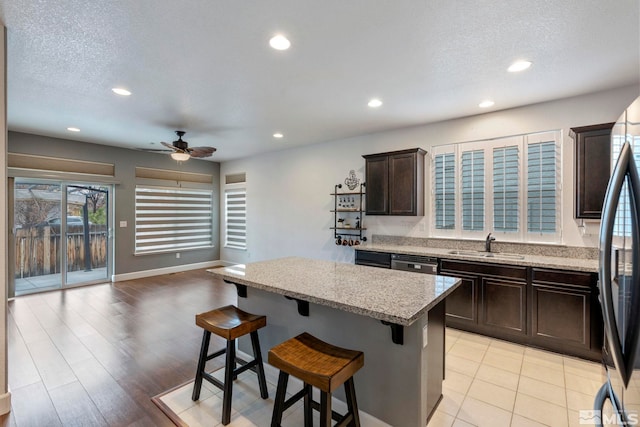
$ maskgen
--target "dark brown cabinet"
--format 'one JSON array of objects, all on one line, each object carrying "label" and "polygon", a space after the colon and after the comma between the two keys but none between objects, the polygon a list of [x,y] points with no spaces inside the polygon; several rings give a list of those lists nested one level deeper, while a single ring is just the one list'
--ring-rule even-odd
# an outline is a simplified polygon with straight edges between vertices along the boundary
[{"label": "dark brown cabinet", "polygon": [[527,335],[526,322],[526,282],[494,278],[481,278],[480,324],[488,328],[495,330],[499,330],[507,334]]},{"label": "dark brown cabinet", "polygon": [[561,351],[571,348],[580,353],[598,355],[602,345],[603,323],[596,292],[597,275],[579,272],[567,272],[563,271],[532,268],[531,334],[534,342],[547,348],[554,349]]},{"label": "dark brown cabinet", "polygon": [[460,286],[451,293],[446,299],[446,310],[447,324],[456,327],[463,327],[467,324],[476,324],[478,319],[477,310],[477,292],[478,286],[476,277],[466,276],[457,272],[457,277],[461,278],[462,282]]},{"label": "dark brown cabinet", "polygon": [[534,346],[571,355],[597,360],[601,357],[603,323],[597,296],[597,274],[590,273],[508,265],[441,259],[439,274],[460,277],[463,284],[446,298],[446,322],[447,326]]},{"label": "dark brown cabinet", "polygon": [[367,192],[366,215],[387,215],[420,216],[424,215],[424,160],[426,152],[419,148],[368,155],[363,156],[366,161],[366,173]]},{"label": "dark brown cabinet", "polygon": [[610,175],[611,153],[611,132],[614,122],[596,125],[571,128],[570,136],[575,140],[575,218],[592,219],[600,219],[605,194]]},{"label": "dark brown cabinet", "polygon": [[457,328],[505,338],[515,335],[526,335],[527,301],[527,267],[511,266],[456,260],[449,260],[443,259],[440,263],[439,274],[460,277],[463,281],[462,285],[446,298],[446,317],[447,325]]}]

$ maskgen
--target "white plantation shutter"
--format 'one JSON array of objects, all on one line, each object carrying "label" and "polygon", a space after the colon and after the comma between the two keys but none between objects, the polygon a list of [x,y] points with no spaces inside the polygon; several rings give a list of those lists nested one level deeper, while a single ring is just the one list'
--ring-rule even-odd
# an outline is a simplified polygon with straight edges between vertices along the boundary
[{"label": "white plantation shutter", "polygon": [[511,146],[507,147],[493,148],[493,226],[495,231],[512,232],[518,232],[519,206],[519,153],[518,146]]},{"label": "white plantation shutter", "polygon": [[455,153],[444,153],[442,154],[437,154],[434,159],[434,174],[435,190],[434,194],[435,224],[436,229],[454,229],[455,225]]},{"label": "white plantation shutter", "polygon": [[213,247],[213,228],[212,221],[213,195],[212,191],[192,189],[137,186],[135,196],[135,254],[164,252]]},{"label": "white plantation shutter", "polygon": [[462,151],[462,222],[463,230],[476,231],[482,231],[484,228],[484,200],[485,196],[484,187],[485,183],[484,168],[484,150],[475,150],[471,151]]},{"label": "white plantation shutter", "polygon": [[527,228],[528,232],[551,233],[556,232],[557,222],[557,183],[558,163],[556,153],[556,141],[547,141],[527,144]]},{"label": "white plantation shutter", "polygon": [[247,220],[246,201],[246,188],[225,189],[225,247],[237,249],[246,249],[246,225]]},{"label": "white plantation shutter", "polygon": [[435,237],[454,238],[484,238],[487,232],[495,233],[498,239],[505,241],[553,242],[560,243],[562,238],[560,201],[561,189],[560,172],[561,158],[561,131],[550,131],[494,139],[436,146],[432,147],[433,193],[434,212],[431,231]]}]

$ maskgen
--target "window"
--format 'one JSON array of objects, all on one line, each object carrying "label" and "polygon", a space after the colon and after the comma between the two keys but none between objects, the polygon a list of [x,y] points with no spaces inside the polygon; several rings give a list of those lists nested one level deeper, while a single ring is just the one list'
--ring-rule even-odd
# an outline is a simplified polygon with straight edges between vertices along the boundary
[{"label": "window", "polygon": [[246,242],[247,222],[246,195],[246,173],[236,173],[225,175],[225,218],[224,222],[225,226],[225,242],[224,246],[228,248],[246,250],[247,246]]},{"label": "window", "polygon": [[[560,219],[560,132],[555,131],[483,141],[478,141],[433,147],[433,211],[432,234],[437,237],[476,238],[490,232],[511,241],[561,242]],[[459,175],[460,179],[456,182],[455,177]]]},{"label": "window", "polygon": [[212,223],[213,193],[209,190],[137,186],[135,198],[135,254],[166,252],[174,252],[191,249],[213,247],[213,227]]},{"label": "window", "polygon": [[471,151],[462,151],[462,225],[464,230],[481,231],[484,229],[484,150],[475,150]]},{"label": "window", "polygon": [[[629,198],[627,181],[625,180],[622,187],[621,195],[619,199],[614,222],[613,235],[621,237],[630,237],[632,224],[630,200]],[[612,159],[611,172],[615,168],[620,152],[625,141],[630,141],[634,159],[637,165],[640,165],[640,137],[631,135],[618,135],[614,134],[612,137]]]},{"label": "window", "polygon": [[434,181],[435,183],[435,216],[435,227],[438,229],[454,229],[455,225],[455,157],[454,153],[444,153],[435,155],[434,167],[435,173]]},{"label": "window", "polygon": [[519,224],[519,146],[510,146],[508,147],[499,147],[493,149],[493,202],[494,214],[493,223],[494,231],[509,232],[517,232]]},{"label": "window", "polygon": [[246,188],[237,188],[233,189],[225,189],[225,247],[237,249],[246,249]]},{"label": "window", "polygon": [[527,171],[527,203],[528,219],[527,224],[529,232],[552,233],[556,231],[556,190],[557,186],[556,179],[556,150],[554,141],[548,141],[530,144],[527,147],[528,164]]}]

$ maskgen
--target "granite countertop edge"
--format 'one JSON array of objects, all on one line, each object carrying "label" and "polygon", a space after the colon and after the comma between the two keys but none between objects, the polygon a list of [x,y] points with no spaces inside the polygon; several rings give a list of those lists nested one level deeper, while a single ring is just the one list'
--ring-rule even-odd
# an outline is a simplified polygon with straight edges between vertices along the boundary
[{"label": "granite countertop edge", "polygon": [[220,278],[229,283],[243,285],[253,288],[262,290],[311,303],[325,306],[351,313],[366,316],[378,320],[404,326],[410,326],[416,321],[448,296],[452,292],[456,289],[460,281],[457,282],[418,310],[412,315],[408,317],[401,317],[389,314],[381,311],[369,310],[364,308],[343,303],[293,291],[267,285],[247,280],[239,276],[226,272],[224,268],[206,270],[211,274]]},{"label": "granite countertop edge", "polygon": [[442,259],[448,259],[468,261],[483,263],[499,264],[548,268],[577,271],[594,273],[598,273],[598,259],[571,258],[521,254],[522,259],[510,258],[488,258],[459,254],[451,254],[452,249],[400,245],[386,244],[372,244],[366,243],[357,247],[356,250],[414,255],[430,256]]}]

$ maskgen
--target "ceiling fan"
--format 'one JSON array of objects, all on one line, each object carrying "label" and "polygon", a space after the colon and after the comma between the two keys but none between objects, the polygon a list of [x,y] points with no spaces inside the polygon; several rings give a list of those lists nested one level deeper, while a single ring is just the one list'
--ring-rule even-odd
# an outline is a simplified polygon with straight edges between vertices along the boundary
[{"label": "ceiling fan", "polygon": [[162,142],[160,143],[174,151],[170,154],[174,160],[181,161],[185,161],[192,157],[197,158],[201,158],[210,157],[216,150],[216,148],[203,146],[201,147],[189,147],[187,141],[182,140],[182,138],[186,132],[184,131],[175,131],[179,139],[170,143]]}]

